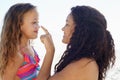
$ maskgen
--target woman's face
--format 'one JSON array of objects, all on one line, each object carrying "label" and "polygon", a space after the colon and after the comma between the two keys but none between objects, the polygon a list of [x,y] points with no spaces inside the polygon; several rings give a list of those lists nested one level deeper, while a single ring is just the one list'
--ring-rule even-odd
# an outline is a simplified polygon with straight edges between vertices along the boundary
[{"label": "woman's face", "polygon": [[33,39],[37,38],[38,30],[39,30],[38,19],[38,14],[36,10],[37,9],[32,9],[34,10],[31,10],[24,14],[23,19],[23,25],[22,23],[21,28],[22,36],[28,39]]},{"label": "woman's face", "polygon": [[73,20],[73,18],[71,14],[70,13],[67,17],[65,26],[62,28],[62,30],[64,33],[64,34],[62,42],[66,44],[68,44],[70,41],[70,39],[74,31],[75,24]]}]

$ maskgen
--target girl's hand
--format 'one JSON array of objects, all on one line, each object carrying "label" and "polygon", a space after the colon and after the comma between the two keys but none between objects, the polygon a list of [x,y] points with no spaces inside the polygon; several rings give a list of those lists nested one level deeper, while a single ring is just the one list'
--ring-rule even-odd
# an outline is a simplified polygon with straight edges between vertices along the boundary
[{"label": "girl's hand", "polygon": [[51,36],[47,29],[42,26],[41,27],[45,33],[45,34],[40,36],[41,41],[44,45],[46,49],[47,52],[54,52],[55,48],[54,47],[53,41]]}]

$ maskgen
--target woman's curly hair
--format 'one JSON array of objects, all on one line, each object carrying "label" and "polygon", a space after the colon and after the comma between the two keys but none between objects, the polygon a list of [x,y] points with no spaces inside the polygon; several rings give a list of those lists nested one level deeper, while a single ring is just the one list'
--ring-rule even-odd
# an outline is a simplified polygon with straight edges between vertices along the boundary
[{"label": "woman's curly hair", "polygon": [[82,58],[87,58],[94,59],[96,62],[99,68],[99,79],[97,80],[102,80],[104,79],[106,75],[106,71],[114,64],[115,60],[115,59],[114,41],[110,33],[107,29],[107,23],[105,17],[97,10],[89,6],[77,6],[72,8],[71,9],[71,14],[75,23],[76,24],[74,33],[73,33],[69,43],[66,50],[63,54],[59,62],[56,64],[55,69],[55,73],[59,72],[60,71],[69,64],[74,61],[80,60]]}]

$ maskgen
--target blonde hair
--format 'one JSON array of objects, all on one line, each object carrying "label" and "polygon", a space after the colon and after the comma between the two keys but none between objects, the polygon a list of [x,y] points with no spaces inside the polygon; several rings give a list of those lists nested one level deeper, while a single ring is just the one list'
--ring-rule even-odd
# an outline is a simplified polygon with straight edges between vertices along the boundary
[{"label": "blonde hair", "polygon": [[10,7],[8,11],[5,16],[4,21],[2,28],[1,36],[0,45],[0,76],[3,76],[5,72],[5,70],[10,60],[13,60],[14,62],[14,58],[16,54],[18,51],[18,46],[20,43],[20,39],[22,35],[21,34],[20,27],[22,23],[24,14],[29,11],[35,8],[35,6],[34,6],[29,3],[18,3],[20,4],[16,4]]}]

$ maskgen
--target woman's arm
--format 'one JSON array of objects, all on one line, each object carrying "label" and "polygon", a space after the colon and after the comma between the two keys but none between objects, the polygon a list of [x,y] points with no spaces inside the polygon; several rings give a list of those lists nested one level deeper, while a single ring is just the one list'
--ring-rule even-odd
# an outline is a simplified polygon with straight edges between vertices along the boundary
[{"label": "woman's arm", "polygon": [[44,27],[40,27],[44,30],[45,34],[40,37],[41,41],[44,45],[46,49],[46,54],[44,58],[44,60],[39,73],[38,76],[38,80],[47,80],[49,78],[51,71],[51,67],[54,55],[55,48],[54,47],[54,46],[51,35],[49,33]]},{"label": "woman's arm", "polygon": [[78,61],[72,63],[67,66],[61,71],[57,73],[52,76],[50,75],[51,71],[51,67],[53,59],[54,53],[54,47],[51,36],[50,36],[49,32],[45,29],[43,27],[43,31],[44,30],[46,34],[41,36],[41,40],[45,46],[46,50],[46,54],[44,60],[37,80],[98,80],[98,67],[95,61],[87,58],[82,59]]},{"label": "woman's arm", "polygon": [[44,60],[42,65],[38,76],[38,80],[47,80],[50,76],[51,71],[51,67],[53,59],[54,54],[52,53],[54,52],[46,52],[46,54],[44,58]]}]

